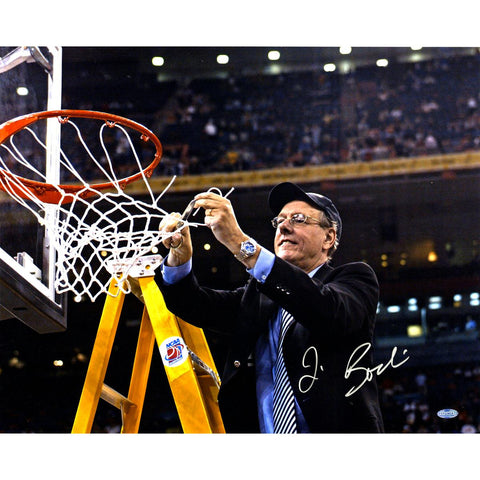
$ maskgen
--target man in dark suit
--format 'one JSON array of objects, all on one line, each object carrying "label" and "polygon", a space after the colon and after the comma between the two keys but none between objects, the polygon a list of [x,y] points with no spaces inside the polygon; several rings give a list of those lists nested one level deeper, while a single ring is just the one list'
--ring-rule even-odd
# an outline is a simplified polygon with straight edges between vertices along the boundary
[{"label": "man in dark suit", "polygon": [[[341,217],[331,200],[319,194],[305,192],[297,185],[285,181],[270,191],[269,204],[275,218],[271,221],[275,229],[274,253],[259,245],[241,230],[229,200],[209,191],[195,196],[195,207],[205,209],[205,223],[216,237],[246,268],[250,276],[246,286],[233,290],[214,290],[200,286],[192,270],[192,243],[187,226],[165,240],[164,245],[170,249],[163,266],[159,284],[169,310],[186,321],[207,330],[227,335],[229,347],[219,395],[219,404],[226,432],[307,433],[352,433],[383,432],[383,423],[379,405],[371,349],[379,289],[375,273],[366,263],[356,262],[332,268],[330,260],[338,245],[342,231]],[[162,221],[160,229],[170,233],[176,230],[176,213]]]}]

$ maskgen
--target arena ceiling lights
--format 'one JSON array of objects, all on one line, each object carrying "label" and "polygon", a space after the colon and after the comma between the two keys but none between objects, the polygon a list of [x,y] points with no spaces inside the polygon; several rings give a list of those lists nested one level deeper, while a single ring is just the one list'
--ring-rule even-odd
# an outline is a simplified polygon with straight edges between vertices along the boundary
[{"label": "arena ceiling lights", "polygon": [[[273,61],[277,61],[280,59],[281,55],[279,51],[277,50],[272,50],[268,51],[267,56],[268,60]],[[218,64],[220,64],[224,65],[229,63],[230,59],[228,55],[224,54],[218,54],[216,60]]]},{"label": "arena ceiling lights", "polygon": [[[409,47],[360,47],[356,46],[320,47],[233,47],[217,46],[213,47],[138,47],[80,48],[70,47],[66,49],[65,62],[108,61],[121,59],[126,65],[130,63],[132,67],[151,73],[152,63],[162,80],[186,76],[191,77],[224,76],[231,72],[238,74],[259,72],[275,74],[306,68],[319,68],[323,71],[344,74],[350,73],[360,67],[377,64],[379,68],[387,68],[394,62],[416,62],[453,55],[472,55],[476,51],[472,48],[442,48],[413,46]],[[143,60],[142,54],[147,55]]]}]

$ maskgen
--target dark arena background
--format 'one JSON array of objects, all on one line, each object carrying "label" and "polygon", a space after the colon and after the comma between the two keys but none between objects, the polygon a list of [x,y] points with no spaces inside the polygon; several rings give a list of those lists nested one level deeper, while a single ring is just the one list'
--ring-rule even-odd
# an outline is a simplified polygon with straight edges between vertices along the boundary
[{"label": "dark arena background", "polygon": [[[480,196],[480,48],[395,48],[225,47],[63,47],[62,108],[98,110],[125,116],[145,125],[158,136],[164,147],[163,158],[150,183],[157,194],[174,174],[178,179],[161,204],[167,211],[182,211],[195,194],[214,186],[225,192],[235,186],[230,197],[242,229],[270,248],[273,236],[266,200],[269,189],[279,181],[291,180],[332,198],[342,215],[344,227],[341,245],[332,263],[362,260],[373,266],[379,278],[381,296],[378,308],[374,349],[377,364],[398,363],[408,356],[408,360],[397,368],[386,368],[377,377],[387,433],[477,433],[480,429],[480,229],[479,218]],[[0,433],[67,433],[71,430],[104,302],[68,297],[67,329],[63,332],[39,334],[16,319],[3,316],[0,325]],[[202,282],[214,287],[235,287],[246,280],[246,272],[206,229],[193,230],[195,269]],[[181,432],[180,426],[162,363],[155,349],[140,428],[143,433]],[[122,392],[127,390],[141,313],[137,299],[127,298],[105,382]],[[34,246],[38,228],[33,217],[12,214],[12,202],[5,196],[0,197],[0,238],[2,247],[13,254],[18,250],[20,237]],[[93,431],[108,433],[120,431],[120,412],[100,402]],[[207,337],[220,371],[225,353],[221,341]],[[449,419],[436,414],[443,409],[455,409],[459,415]]]}]

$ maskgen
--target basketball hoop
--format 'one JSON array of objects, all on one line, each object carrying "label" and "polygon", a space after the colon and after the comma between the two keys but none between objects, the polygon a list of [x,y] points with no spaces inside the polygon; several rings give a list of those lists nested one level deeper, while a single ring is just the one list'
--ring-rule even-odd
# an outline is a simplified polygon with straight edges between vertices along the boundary
[{"label": "basketball hoop", "polygon": [[[166,234],[157,231],[161,220],[170,214],[157,205],[159,200],[173,183],[175,177],[156,199],[147,181],[161,160],[162,146],[157,137],[143,125],[123,117],[101,112],[81,110],[56,110],[29,114],[6,122],[0,128],[0,188],[35,215],[37,221],[48,229],[56,254],[55,290],[59,293],[71,291],[78,296],[88,295],[93,302],[102,293],[107,293],[112,274],[116,277],[121,291],[129,294],[130,288],[127,278],[131,269],[136,267],[140,258],[156,252],[156,245],[182,228],[187,222],[181,223],[174,232]],[[48,148],[41,139],[46,128],[44,122],[56,120],[61,124],[61,144],[58,169],[58,182],[49,181],[45,168],[45,153]],[[125,188],[131,183],[141,181],[145,184],[147,200],[132,198]]]},{"label": "basketball hoop", "polygon": [[[140,132],[140,139],[145,142],[151,141],[156,149],[153,161],[145,168],[138,173],[119,180],[115,177],[114,170],[111,171],[112,177],[97,163],[101,171],[109,178],[108,182],[91,185],[84,183],[80,185],[53,185],[46,182],[35,181],[20,177],[14,174],[7,169],[0,169],[0,180],[3,186],[11,186],[14,191],[10,192],[7,188],[3,188],[8,192],[27,199],[32,195],[38,198],[41,202],[55,204],[59,202],[66,203],[73,201],[76,196],[86,198],[106,189],[113,188],[124,190],[127,185],[143,177],[149,178],[160,161],[162,154],[162,145],[156,136],[142,125],[126,118],[111,114],[100,112],[81,110],[58,110],[34,113],[16,118],[7,122],[0,126],[0,143],[5,148],[4,142],[22,130],[29,130],[29,126],[43,119],[57,118],[60,124],[73,124],[69,119],[74,118],[96,119],[104,122],[103,128],[127,127]],[[80,180],[78,173],[66,156],[62,155],[64,163],[60,163]],[[83,142],[80,131],[77,131],[79,138]],[[84,144],[85,149],[90,153],[88,147]],[[16,147],[17,154],[21,155]],[[36,140],[42,145],[40,139]],[[31,171],[35,171],[34,166]],[[108,152],[105,152],[109,158]]]}]

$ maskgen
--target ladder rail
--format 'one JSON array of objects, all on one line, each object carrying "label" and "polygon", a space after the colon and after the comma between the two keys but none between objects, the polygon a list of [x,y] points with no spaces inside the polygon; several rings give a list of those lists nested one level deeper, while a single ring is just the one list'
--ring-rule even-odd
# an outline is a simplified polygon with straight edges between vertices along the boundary
[{"label": "ladder rail", "polygon": [[92,428],[106,373],[124,301],[124,294],[119,288],[116,280],[112,279],[109,288],[109,294],[106,299],[90,360],[84,384],[71,433],[83,433],[90,432]]}]

